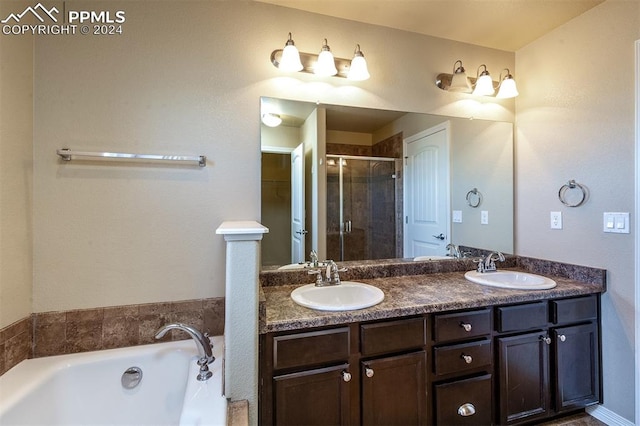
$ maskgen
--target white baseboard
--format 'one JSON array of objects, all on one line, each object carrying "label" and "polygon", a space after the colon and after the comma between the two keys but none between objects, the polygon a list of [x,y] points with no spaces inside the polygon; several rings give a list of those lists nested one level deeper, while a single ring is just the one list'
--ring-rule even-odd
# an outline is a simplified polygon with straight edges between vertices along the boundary
[{"label": "white baseboard", "polygon": [[601,405],[596,405],[586,408],[586,412],[593,417],[603,422],[609,426],[634,426],[634,423],[606,408]]}]

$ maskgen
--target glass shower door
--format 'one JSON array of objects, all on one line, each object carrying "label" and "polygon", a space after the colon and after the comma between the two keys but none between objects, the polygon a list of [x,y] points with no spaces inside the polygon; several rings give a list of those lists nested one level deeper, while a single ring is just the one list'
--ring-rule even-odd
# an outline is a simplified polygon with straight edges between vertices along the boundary
[{"label": "glass shower door", "polygon": [[332,156],[328,155],[327,168],[327,257],[334,260],[357,260],[391,258],[396,257],[396,213],[395,160],[370,157]]}]

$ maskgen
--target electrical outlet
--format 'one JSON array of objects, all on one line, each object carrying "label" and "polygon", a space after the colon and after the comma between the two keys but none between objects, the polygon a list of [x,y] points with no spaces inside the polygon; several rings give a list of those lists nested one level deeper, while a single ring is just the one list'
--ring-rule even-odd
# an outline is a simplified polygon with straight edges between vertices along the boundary
[{"label": "electrical outlet", "polygon": [[489,215],[488,211],[483,211],[485,210],[481,211],[481,224],[486,225],[489,223]]},{"label": "electrical outlet", "polygon": [[563,225],[562,224],[562,212],[550,212],[550,225],[551,229],[562,229]]}]

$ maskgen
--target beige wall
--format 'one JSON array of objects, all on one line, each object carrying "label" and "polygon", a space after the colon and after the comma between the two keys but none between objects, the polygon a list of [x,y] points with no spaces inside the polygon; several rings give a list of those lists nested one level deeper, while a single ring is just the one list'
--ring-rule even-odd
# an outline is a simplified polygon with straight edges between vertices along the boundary
[{"label": "beige wall", "polygon": [[[419,35],[319,16],[259,3],[241,1],[159,2],[100,2],[101,8],[127,11],[123,36],[64,36],[38,37],[35,44],[34,207],[34,265],[33,308],[34,312],[216,296],[224,294],[224,243],[213,231],[225,219],[260,219],[260,152],[259,97],[266,96],[358,106],[513,120],[514,101],[470,101],[468,97],[442,92],[432,83],[436,74],[448,69],[460,57],[470,66],[485,62],[490,69],[514,66],[514,54]],[[319,40],[330,34],[335,55],[349,56],[358,42],[365,50],[373,78],[355,85],[338,78],[320,80],[311,75],[279,73],[268,61],[271,50],[282,47],[290,30],[300,50],[315,51]],[[164,153],[207,154],[209,167],[198,169],[60,163],[54,150],[66,146],[77,149]]]},{"label": "beige wall", "polygon": [[[0,329],[31,314],[32,279],[32,264],[33,252],[31,224],[32,199],[33,113],[33,38],[29,36],[12,37],[0,36]],[[13,11],[13,7],[25,7],[23,2],[0,3],[0,16],[5,16]]]},{"label": "beige wall", "polygon": [[[516,192],[516,252],[522,255],[606,268],[608,272],[608,290],[603,297],[603,344],[605,407],[632,422],[634,418],[634,293],[634,239],[638,225],[631,221],[631,234],[606,234],[602,232],[603,211],[630,212],[634,218],[634,41],[640,39],[640,2],[617,0],[605,2],[517,52],[516,57],[520,95],[517,99]],[[557,196],[559,188],[571,179],[586,185],[591,193],[587,203],[578,208],[563,207]],[[549,230],[549,211],[563,211],[564,230]]]}]

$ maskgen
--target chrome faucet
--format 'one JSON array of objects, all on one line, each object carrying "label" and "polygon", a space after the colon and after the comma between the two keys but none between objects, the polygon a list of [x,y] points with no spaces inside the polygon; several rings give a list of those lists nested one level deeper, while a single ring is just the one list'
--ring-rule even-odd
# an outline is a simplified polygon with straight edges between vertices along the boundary
[{"label": "chrome faucet", "polygon": [[318,267],[318,256],[316,251],[315,250],[311,250],[310,255],[310,262],[312,267]]},{"label": "chrome faucet", "polygon": [[455,258],[461,258],[462,256],[459,247],[460,246],[450,243],[446,245],[446,250],[450,250],[448,255]]},{"label": "chrome faucet", "polygon": [[347,268],[338,268],[337,264],[332,260],[327,260],[322,263],[326,263],[325,276],[324,280],[322,274],[323,268],[318,268],[308,271],[308,274],[316,274],[316,281],[315,285],[319,287],[335,285],[339,285],[341,282],[339,275],[339,272],[343,272],[347,270]]},{"label": "chrome faucet", "polygon": [[160,339],[170,330],[177,329],[188,333],[195,342],[199,353],[199,358],[197,363],[200,367],[200,370],[196,380],[203,381],[208,380],[212,375],[212,373],[207,366],[215,360],[212,351],[212,347],[213,345],[209,337],[208,333],[203,333],[191,326],[180,323],[172,323],[165,326],[158,330],[155,336],[156,339]]},{"label": "chrome faucet", "polygon": [[[495,260],[499,261],[504,262],[505,258],[503,254],[498,251],[493,251],[488,254],[484,259],[479,259],[478,263],[478,267],[477,271],[482,273],[487,272],[492,272],[498,270],[496,269]],[[494,259],[494,255],[497,256]]]}]

